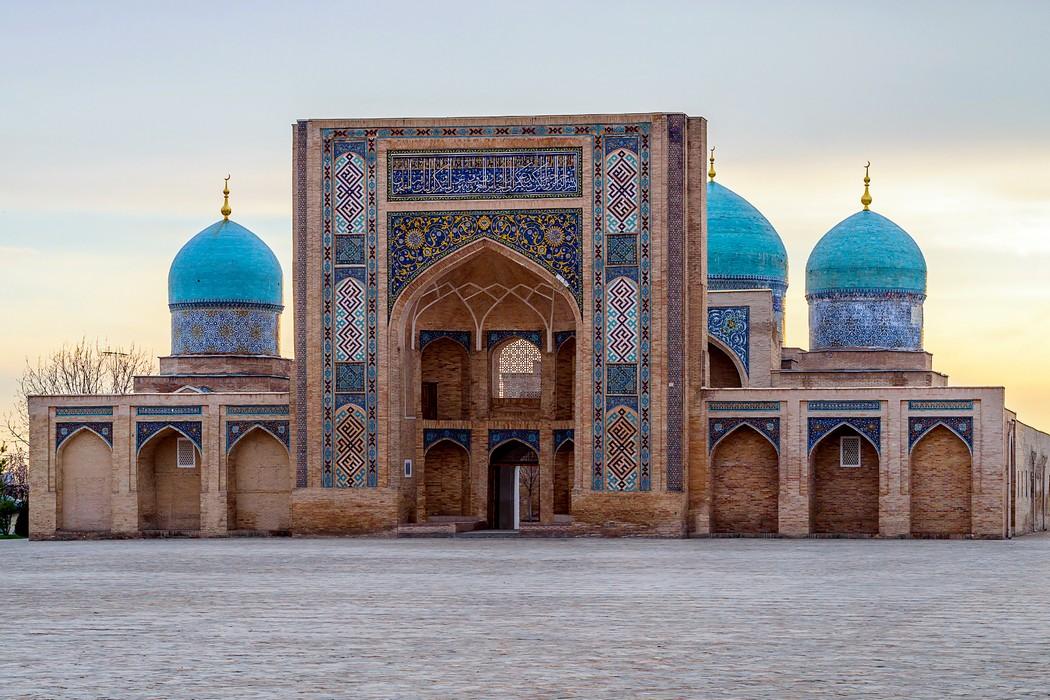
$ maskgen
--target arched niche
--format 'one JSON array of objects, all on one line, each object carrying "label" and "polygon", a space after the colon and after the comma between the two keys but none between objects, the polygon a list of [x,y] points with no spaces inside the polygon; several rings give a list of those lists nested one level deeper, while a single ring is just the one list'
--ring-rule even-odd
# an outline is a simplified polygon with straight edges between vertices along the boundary
[{"label": "arched niche", "polygon": [[227,456],[227,483],[228,529],[235,531],[266,533],[287,533],[290,529],[290,496],[292,485],[288,450],[283,442],[260,426],[255,426],[238,439]]},{"label": "arched niche", "polygon": [[179,439],[189,439],[173,427],[167,427],[149,438],[141,447],[137,456],[137,484],[140,530],[169,531],[192,531],[200,529],[201,515],[201,471],[202,455],[195,445],[189,441],[194,457],[193,468],[178,466],[177,452]]},{"label": "arched niche", "polygon": [[[810,494],[811,532],[821,534],[876,535],[879,531],[879,481],[880,459],[878,452],[866,436],[847,425],[842,425],[828,433],[814,446],[810,454]],[[860,466],[842,466],[842,438],[859,438]]]},{"label": "arched niche", "polygon": [[710,340],[708,344],[708,360],[709,364],[708,381],[708,386],[712,388],[741,388],[744,384],[744,377],[743,368],[730,352],[714,340]]},{"label": "arched niche", "polygon": [[429,343],[422,349],[420,363],[420,407],[421,415],[424,420],[459,420],[469,418],[470,398],[470,360],[466,349],[460,343],[448,338],[440,338]]},{"label": "arched niche", "polygon": [[112,450],[109,444],[95,432],[85,427],[78,430],[62,442],[56,455],[58,479],[59,503],[58,523],[60,530],[82,532],[103,532],[111,530],[112,516]]},{"label": "arched niche", "polygon": [[471,515],[470,454],[462,445],[450,440],[441,440],[432,445],[425,453],[423,469],[423,480],[425,511],[425,518]]},{"label": "arched niche", "polygon": [[972,533],[972,457],[968,446],[960,437],[943,425],[938,425],[923,436],[913,447],[910,456],[910,482],[909,487],[911,522],[911,534],[915,536],[941,536],[966,535]]},{"label": "arched niche", "polygon": [[748,534],[776,533],[779,529],[779,454],[769,439],[747,424],[742,424],[725,436],[715,445],[711,458],[711,531],[717,533]]}]

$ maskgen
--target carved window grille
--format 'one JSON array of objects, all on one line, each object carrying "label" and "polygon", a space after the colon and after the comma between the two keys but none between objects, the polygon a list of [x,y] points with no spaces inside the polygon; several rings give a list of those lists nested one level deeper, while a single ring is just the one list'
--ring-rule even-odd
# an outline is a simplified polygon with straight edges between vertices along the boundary
[{"label": "carved window grille", "polygon": [[861,438],[856,436],[844,436],[840,438],[840,466],[844,468],[859,468],[861,465]]},{"label": "carved window grille", "polygon": [[176,446],[176,466],[179,468],[193,468],[196,466],[195,451],[193,443],[191,440],[184,438],[178,438]]},{"label": "carved window grille", "polygon": [[498,349],[497,362],[497,374],[496,397],[503,399],[539,399],[541,394],[541,355],[538,347],[523,339],[516,339]]}]

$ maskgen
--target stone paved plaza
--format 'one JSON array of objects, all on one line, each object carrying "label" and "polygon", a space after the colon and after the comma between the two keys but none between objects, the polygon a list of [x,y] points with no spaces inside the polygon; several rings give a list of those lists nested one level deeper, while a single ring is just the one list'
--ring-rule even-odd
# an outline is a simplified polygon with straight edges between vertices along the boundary
[{"label": "stone paved plaza", "polygon": [[1050,538],[1032,537],[1011,541],[722,540],[467,540],[254,539],[90,542],[1,542],[5,608],[0,618],[0,693],[3,697],[222,698],[522,697],[531,698],[840,698],[1009,698],[1050,696],[1050,596]]}]

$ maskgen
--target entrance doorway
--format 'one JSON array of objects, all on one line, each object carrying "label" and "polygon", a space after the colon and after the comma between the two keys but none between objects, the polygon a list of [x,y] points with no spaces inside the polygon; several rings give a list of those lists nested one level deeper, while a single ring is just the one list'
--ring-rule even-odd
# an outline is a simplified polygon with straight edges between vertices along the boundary
[{"label": "entrance doorway", "polygon": [[[538,489],[522,489],[523,477],[538,472],[539,462],[537,453],[530,447],[518,441],[510,441],[498,447],[490,456],[488,521],[491,529],[518,530],[522,517],[522,498],[532,498],[534,493],[538,498]],[[529,510],[538,513],[538,506]]]}]

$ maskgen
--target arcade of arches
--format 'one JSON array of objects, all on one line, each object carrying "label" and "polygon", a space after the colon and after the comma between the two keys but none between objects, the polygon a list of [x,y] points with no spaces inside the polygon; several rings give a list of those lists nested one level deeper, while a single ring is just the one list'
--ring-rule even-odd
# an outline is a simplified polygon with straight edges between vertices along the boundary
[{"label": "arcade of arches", "polygon": [[[452,535],[486,527],[515,528],[534,535],[1002,537],[1045,528],[1050,510],[1050,435],[1024,425],[1007,407],[1005,388],[952,386],[921,345],[927,270],[917,239],[868,207],[830,228],[806,263],[809,350],[784,345],[788,249],[762,212],[713,177],[704,119],[678,113],[441,119],[303,120],[293,125],[293,259],[281,262],[264,240],[233,219],[227,191],[220,218],[189,239],[170,264],[167,293],[172,346],[154,375],[136,377],[128,395],[38,396],[29,398],[32,537],[276,534]],[[285,305],[295,309],[292,336],[295,359],[278,356]],[[866,260],[902,254],[884,269]]]}]

